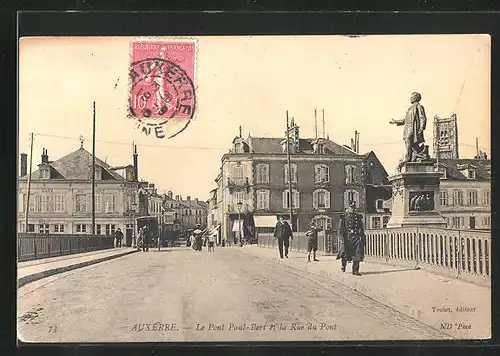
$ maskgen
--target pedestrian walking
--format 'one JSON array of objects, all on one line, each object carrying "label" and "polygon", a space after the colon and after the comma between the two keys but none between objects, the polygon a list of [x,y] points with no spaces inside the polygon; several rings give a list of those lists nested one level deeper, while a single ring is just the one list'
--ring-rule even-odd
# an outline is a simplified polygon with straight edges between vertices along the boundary
[{"label": "pedestrian walking", "polygon": [[116,247],[122,247],[123,234],[120,228],[119,227],[115,233],[116,245]]},{"label": "pedestrian walking", "polygon": [[210,234],[209,234],[207,238],[208,246],[208,251],[214,251],[215,241],[217,236],[217,232],[215,231]]},{"label": "pedestrian walking", "polygon": [[364,258],[364,247],[366,243],[366,238],[364,230],[362,215],[355,211],[356,206],[355,202],[351,202],[345,215],[341,216],[338,230],[340,242],[342,242],[336,259],[341,259],[342,265],[342,272],[346,271],[347,263],[352,261],[352,274],[357,276],[361,275],[359,271],[360,263]]},{"label": "pedestrian walking", "polygon": [[313,252],[313,260],[316,261],[320,261],[316,258],[316,254],[318,247],[318,233],[321,229],[317,227],[314,222],[310,222],[310,228],[306,233],[307,240],[308,258],[308,262],[312,261],[311,260],[311,252]]},{"label": "pedestrian walking", "polygon": [[196,228],[193,232],[194,240],[193,248],[197,251],[201,251],[202,250],[203,240],[202,242],[203,235],[205,231],[200,229],[201,225],[197,223]]},{"label": "pedestrian walking", "polygon": [[144,251],[148,252],[149,251],[150,239],[150,234],[149,230],[147,226],[144,226],[143,229],[143,253]]},{"label": "pedestrian walking", "polygon": [[137,250],[140,251],[143,245],[144,241],[144,230],[142,226],[141,228],[139,228],[137,239]]},{"label": "pedestrian walking", "polygon": [[292,230],[288,222],[284,221],[283,216],[277,216],[278,221],[277,222],[274,231],[274,238],[278,240],[278,248],[281,260],[283,257],[283,251],[286,258],[288,258],[288,252],[289,248],[290,238],[292,238]]}]

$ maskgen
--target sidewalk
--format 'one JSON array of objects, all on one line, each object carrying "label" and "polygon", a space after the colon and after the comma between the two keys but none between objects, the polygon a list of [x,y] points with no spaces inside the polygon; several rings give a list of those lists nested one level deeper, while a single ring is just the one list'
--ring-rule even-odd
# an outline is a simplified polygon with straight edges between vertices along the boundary
[{"label": "sidewalk", "polygon": [[278,250],[274,249],[252,245],[248,245],[239,249],[243,253],[270,260],[306,272],[331,278],[333,282],[338,282],[370,298],[395,309],[426,324],[444,332],[455,338],[462,339],[486,339],[491,337],[491,289],[456,279],[444,277],[426,271],[374,263],[362,262],[360,270],[362,276],[355,276],[351,274],[352,264],[348,264],[346,274],[340,271],[341,263],[332,256],[318,255],[319,262],[307,262],[307,253],[291,251],[288,259],[279,259]]},{"label": "sidewalk", "polygon": [[61,273],[90,265],[126,255],[137,251],[137,249],[130,247],[124,248],[117,248],[95,251],[84,253],[68,255],[22,262],[18,262],[17,267],[18,288],[28,283],[56,274]]}]

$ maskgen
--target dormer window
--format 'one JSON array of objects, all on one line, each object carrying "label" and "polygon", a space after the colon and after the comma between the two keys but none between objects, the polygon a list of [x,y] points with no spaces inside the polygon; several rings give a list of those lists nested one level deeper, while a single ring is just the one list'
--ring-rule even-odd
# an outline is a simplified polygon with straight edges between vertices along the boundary
[{"label": "dormer window", "polygon": [[319,138],[312,142],[312,145],[314,153],[319,154],[325,154],[325,143],[323,139]]},{"label": "dormer window", "polygon": [[128,167],[126,170],[126,180],[129,181],[133,181],[134,179],[134,169],[132,167]]},{"label": "dormer window", "polygon": [[468,172],[468,179],[476,179],[476,171],[474,169],[470,169],[469,167]]},{"label": "dormer window", "polygon": [[377,211],[382,210],[384,210],[384,201],[381,199],[377,199],[376,202],[376,207]]},{"label": "dormer window", "polygon": [[45,167],[40,169],[40,178],[43,179],[49,179],[50,177],[50,172],[48,167]]},{"label": "dormer window", "polygon": [[101,167],[97,166],[95,168],[95,180],[101,180],[102,178],[102,171]]}]

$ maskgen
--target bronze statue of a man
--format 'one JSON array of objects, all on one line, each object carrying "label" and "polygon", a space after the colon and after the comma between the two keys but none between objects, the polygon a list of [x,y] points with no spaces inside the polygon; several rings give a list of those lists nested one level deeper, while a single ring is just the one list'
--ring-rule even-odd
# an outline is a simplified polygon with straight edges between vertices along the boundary
[{"label": "bronze statue of a man", "polygon": [[404,134],[403,134],[406,150],[405,157],[403,163],[415,161],[419,158],[428,158],[428,146],[422,145],[425,141],[423,133],[426,127],[427,120],[424,108],[420,103],[421,97],[419,93],[415,92],[411,94],[410,101],[411,105],[406,114],[405,118],[400,120],[390,120],[390,124],[395,124],[399,126],[404,125]]}]

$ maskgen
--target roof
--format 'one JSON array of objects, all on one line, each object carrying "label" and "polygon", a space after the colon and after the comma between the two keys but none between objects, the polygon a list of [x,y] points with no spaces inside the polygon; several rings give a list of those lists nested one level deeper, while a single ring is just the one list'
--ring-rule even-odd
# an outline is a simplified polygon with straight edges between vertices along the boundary
[{"label": "roof", "polygon": [[[284,138],[250,137],[245,140],[249,145],[252,153],[275,154],[284,154],[281,143],[286,139]],[[324,139],[325,143],[325,153],[328,154],[353,156],[359,156],[351,150],[328,139]],[[299,153],[308,154],[313,154],[313,148],[312,143],[317,139],[309,138],[299,138]]]},{"label": "roof", "polygon": [[475,169],[476,173],[476,181],[491,181],[491,160],[483,159],[439,159],[439,167],[446,167],[446,180],[458,180],[469,181],[468,177],[461,173],[460,169],[462,165],[464,169],[468,167]]},{"label": "roof", "polygon": [[[84,180],[91,179],[92,175],[91,173],[92,167],[92,154],[87,151],[82,147],[77,150],[55,161],[49,162],[48,164],[51,168],[51,179],[61,179]],[[102,177],[103,180],[124,180],[124,177],[112,170],[109,165],[97,157],[95,157],[96,166],[100,166],[103,170]],[[32,173],[32,179],[40,179],[40,168]],[[21,180],[27,180],[28,175],[18,178]]]},{"label": "roof", "polygon": [[[376,205],[376,201],[380,199],[384,200],[388,200],[392,198],[392,187],[389,185],[366,185],[366,213],[377,213]],[[388,208],[383,210],[386,212],[389,212]]]}]

